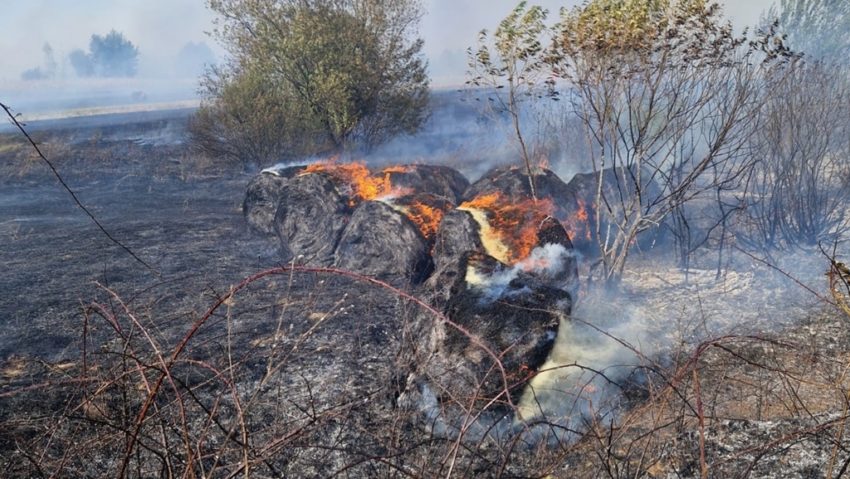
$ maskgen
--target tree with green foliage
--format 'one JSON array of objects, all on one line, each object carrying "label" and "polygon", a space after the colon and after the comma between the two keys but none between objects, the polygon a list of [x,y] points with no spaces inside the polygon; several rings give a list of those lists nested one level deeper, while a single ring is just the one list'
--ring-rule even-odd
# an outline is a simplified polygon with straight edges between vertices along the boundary
[{"label": "tree with green foliage", "polygon": [[[193,135],[204,140],[198,146],[211,153],[225,151],[245,162],[271,161],[318,153],[372,147],[398,134],[415,131],[425,119],[428,96],[426,65],[421,52],[423,43],[416,35],[416,27],[422,15],[418,0],[281,0],[261,2],[245,0],[210,0],[209,7],[221,16],[215,34],[228,50],[231,58],[225,66],[209,71],[201,87],[206,97],[199,111]],[[256,146],[253,151],[262,151],[262,158],[220,144],[238,138],[242,144],[269,139],[271,143]],[[251,91],[262,94],[263,108],[254,110]],[[243,132],[258,128],[272,129],[268,132],[254,132],[250,139]],[[266,117],[277,119],[267,124]]]},{"label": "tree with green foliage", "polygon": [[244,164],[261,164],[267,160],[316,151],[317,145],[311,143],[314,132],[300,117],[301,113],[291,94],[284,93],[280,86],[267,83],[265,75],[243,72],[237,75],[225,70],[211,70],[210,75],[204,76],[203,89],[216,92],[216,101],[206,103],[190,118],[189,129],[193,145],[212,157],[233,159]]},{"label": "tree with green foliage", "polygon": [[[700,196],[723,198],[722,192],[737,189],[752,166],[752,158],[746,155],[747,141],[757,124],[773,66],[793,56],[773,30],[762,31],[754,38],[736,35],[716,0],[592,0],[577,8],[562,11],[549,61],[553,72],[568,86],[562,90],[581,119],[591,143],[594,170],[612,169],[618,177],[616,191],[607,191],[599,174],[596,197],[596,224],[603,277],[616,282],[620,278],[637,235],[670,219],[683,265],[686,269],[692,246],[686,204]],[[724,232],[727,215],[722,216]]]}]

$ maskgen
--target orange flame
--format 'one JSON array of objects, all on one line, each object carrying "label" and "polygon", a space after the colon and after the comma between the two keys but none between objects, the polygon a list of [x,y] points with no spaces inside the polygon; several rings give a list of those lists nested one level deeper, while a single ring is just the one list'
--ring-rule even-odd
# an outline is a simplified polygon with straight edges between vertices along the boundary
[{"label": "orange flame", "polygon": [[436,235],[439,226],[445,213],[443,210],[418,202],[414,202],[408,208],[407,216],[414,222],[427,240],[432,241]]},{"label": "orange flame", "polygon": [[402,213],[406,216],[415,224],[422,234],[425,239],[430,242],[434,240],[443,217],[447,211],[454,207],[451,203],[428,194],[420,194],[413,196],[405,196],[394,199],[389,202],[394,208]]},{"label": "orange flame", "polygon": [[[374,174],[362,163],[336,163],[332,160],[316,162],[304,168],[299,174],[304,175],[314,173],[327,174],[341,192],[350,197],[349,204],[352,208],[365,201],[376,200],[388,197],[405,195],[411,192],[407,189],[392,186],[391,174],[406,173],[412,171],[414,167],[402,165],[387,167]],[[410,198],[404,197],[385,201],[410,219],[419,229],[428,241],[433,240],[443,216],[452,205],[439,202],[428,195]]]},{"label": "orange flame", "polygon": [[578,210],[574,215],[562,220],[562,224],[572,240],[574,240],[580,237],[584,237],[587,241],[591,241],[592,235],[589,219],[589,215],[586,203],[583,199],[577,199],[578,206]]},{"label": "orange flame", "polygon": [[469,211],[481,226],[480,237],[489,254],[504,263],[512,265],[526,258],[538,243],[538,228],[545,218],[552,215],[555,209],[552,200],[547,198],[535,201],[531,199],[515,201],[505,198],[499,192],[479,196],[461,205],[459,209]]},{"label": "orange flame", "polygon": [[308,165],[300,174],[321,173],[328,174],[338,186],[344,186],[342,193],[352,196],[352,206],[360,202],[371,200],[394,193],[390,180],[389,173],[382,175],[373,175],[363,163],[351,163],[337,164],[331,161],[324,161]]}]

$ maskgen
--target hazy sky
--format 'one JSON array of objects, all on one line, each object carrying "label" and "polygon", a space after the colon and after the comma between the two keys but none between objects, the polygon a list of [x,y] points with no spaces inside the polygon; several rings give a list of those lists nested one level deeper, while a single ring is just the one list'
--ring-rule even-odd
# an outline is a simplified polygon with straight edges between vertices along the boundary
[{"label": "hazy sky", "polygon": [[[177,53],[187,42],[205,41],[218,53],[222,50],[204,34],[211,29],[213,16],[206,8],[204,0],[0,0],[0,82],[18,81],[22,71],[42,64],[42,45],[48,41],[55,51],[61,70],[64,59],[71,50],[78,48],[86,49],[92,33],[104,34],[113,29],[120,31],[140,48],[140,76],[158,77],[172,71]],[[492,29],[505,14],[516,5],[517,0],[422,0],[428,13],[423,20],[421,32],[426,42],[426,52],[437,75],[451,73],[462,57],[462,52],[474,43],[478,31],[483,28]],[[725,0],[727,12],[737,25],[755,24],[760,13],[771,4],[773,0]],[[580,0],[541,0],[529,2],[547,7],[554,18],[559,7],[576,5]]]},{"label": "hazy sky", "polygon": [[0,80],[13,80],[19,78],[22,71],[42,64],[42,45],[48,41],[55,51],[57,60],[62,68],[62,60],[72,50],[78,48],[87,50],[91,35],[96,33],[103,35],[115,28],[140,48],[140,73],[156,74],[172,68],[179,49],[189,41],[206,41],[212,47],[214,43],[203,33],[211,28],[212,14],[206,10],[203,0],[0,0]]}]

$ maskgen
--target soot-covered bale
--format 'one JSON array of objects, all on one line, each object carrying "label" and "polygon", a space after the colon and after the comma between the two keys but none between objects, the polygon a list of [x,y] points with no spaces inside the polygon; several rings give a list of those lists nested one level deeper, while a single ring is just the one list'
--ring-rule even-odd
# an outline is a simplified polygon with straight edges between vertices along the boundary
[{"label": "soot-covered bale", "polygon": [[457,279],[460,272],[460,264],[465,253],[484,250],[480,237],[479,226],[469,212],[461,210],[452,210],[444,215],[437,231],[432,252],[434,267],[434,272],[425,284],[425,291],[431,294],[431,302],[436,305],[441,306],[448,300],[451,287]]},{"label": "soot-covered bale", "polygon": [[[477,411],[485,410],[499,418],[514,414],[510,404],[516,404],[534,373],[546,360],[554,345],[560,322],[571,312],[571,295],[566,291],[545,285],[538,279],[524,273],[517,268],[504,265],[486,254],[473,252],[464,254],[461,270],[464,274],[455,282],[445,313],[449,320],[460,328],[434,320],[424,333],[415,372],[408,378],[407,389],[402,398],[402,405],[419,409],[433,421],[439,420],[441,429],[459,426],[457,419],[464,416],[463,410],[472,406]],[[428,324],[427,313],[420,317]]]},{"label": "soot-covered bale", "polygon": [[[488,194],[497,193],[515,199],[526,199],[532,197],[528,176],[523,169],[516,167],[501,167],[490,171],[475,182],[464,192],[463,197],[464,201],[469,201],[477,197]],[[553,172],[547,169],[537,169],[533,179],[538,198],[551,198],[555,199],[564,197],[568,192],[567,185]]]},{"label": "soot-covered bale", "polygon": [[385,279],[400,279],[415,283],[421,281],[430,271],[431,264],[427,242],[415,224],[402,213],[381,201],[367,201],[357,207],[342,234],[334,255],[335,259],[334,264],[339,268]]},{"label": "soot-covered bale", "polygon": [[527,215],[525,221],[531,221],[537,237],[530,252],[510,266],[489,255],[482,239],[482,227],[469,211],[456,210],[444,216],[433,250],[436,272],[425,285],[431,302],[450,322],[436,320],[432,311],[418,314],[412,324],[411,337],[420,338],[411,356],[412,369],[398,404],[420,411],[434,433],[454,437],[472,405],[472,414],[483,413],[465,433],[468,440],[474,441],[493,435],[493,431],[510,432],[514,410],[510,405],[516,405],[530,380],[548,358],[554,346],[560,324],[570,315],[578,278],[576,258],[566,231],[558,220],[550,216]]},{"label": "soot-covered bale", "polygon": [[439,268],[460,259],[464,253],[472,251],[481,251],[483,247],[480,238],[480,227],[468,211],[460,210],[452,210],[443,217],[437,232],[433,253],[435,267]]},{"label": "soot-covered bale", "polygon": [[537,247],[533,250],[531,256],[525,260],[525,269],[545,285],[570,292],[570,296],[574,298],[578,288],[578,264],[573,245],[563,225],[553,217],[547,217],[539,227]]},{"label": "soot-covered bale", "polygon": [[244,216],[249,227],[262,234],[275,235],[274,219],[280,200],[282,190],[289,180],[302,170],[303,166],[296,166],[277,169],[268,169],[256,176],[249,182],[245,198],[242,207]]},{"label": "soot-covered bale", "polygon": [[[602,191],[607,195],[612,196],[621,194],[626,197],[631,197],[637,190],[636,186],[638,182],[637,176],[633,174],[632,169],[621,168],[607,168],[602,171]],[[569,194],[586,201],[594,201],[598,187],[599,173],[577,173],[568,183]],[[643,180],[641,187],[641,194],[649,200],[660,194],[658,186],[652,181]]]},{"label": "soot-covered bale", "polygon": [[[577,173],[567,184],[568,189],[562,203],[566,212],[565,220],[576,248],[586,254],[594,255],[598,253],[596,217],[596,210],[600,173]],[[640,205],[643,210],[660,202],[663,192],[655,181],[642,179],[639,181],[633,170],[621,167],[602,170],[602,193],[613,217],[618,218],[623,217],[624,205],[628,206],[640,196]],[[650,248],[661,239],[662,228],[652,228],[638,235],[637,246],[644,248]],[[605,234],[616,235],[616,226],[606,220],[607,213],[601,218],[602,222],[599,228],[604,239]]]},{"label": "soot-covered bale", "polygon": [[549,244],[560,245],[569,250],[573,250],[573,244],[567,232],[561,223],[551,216],[547,216],[541,223],[538,228],[537,241],[537,246],[543,246]]},{"label": "soot-covered bale", "polygon": [[388,175],[394,188],[402,188],[409,189],[417,193],[428,193],[446,198],[456,205],[469,185],[468,180],[458,171],[446,166],[436,165],[404,165],[406,166],[384,168],[383,173]]},{"label": "soot-covered bale", "polygon": [[332,181],[322,174],[308,174],[293,177],[282,187],[279,205],[275,216],[274,225],[281,242],[282,249],[295,257],[298,263],[320,266],[327,266],[333,263],[335,250],[341,234],[347,223],[348,213],[347,199],[340,194]]},{"label": "soot-covered bale", "polygon": [[[427,292],[432,293],[431,302],[437,305],[443,305],[450,295],[449,286],[454,283],[459,274],[459,264],[464,254],[470,252],[490,253],[485,246],[481,238],[481,227],[471,214],[464,210],[454,210],[444,217],[437,234],[436,241],[432,252],[435,268],[435,272],[425,285]],[[527,271],[540,277],[545,283],[574,293],[577,286],[577,259],[567,232],[558,220],[547,215],[536,227],[536,242],[528,257],[519,262],[519,266]]]}]

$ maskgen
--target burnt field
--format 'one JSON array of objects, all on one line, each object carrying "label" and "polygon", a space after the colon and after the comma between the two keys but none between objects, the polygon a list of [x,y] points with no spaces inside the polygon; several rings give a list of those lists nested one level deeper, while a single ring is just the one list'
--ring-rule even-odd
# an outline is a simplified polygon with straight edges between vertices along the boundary
[{"label": "burnt field", "polygon": [[[377,165],[340,169],[333,162],[264,173],[209,161],[186,146],[184,113],[154,117],[34,126],[32,132],[70,187],[113,236],[148,265],[141,264],[97,229],[17,135],[0,135],[0,264],[6,266],[0,284],[0,473],[4,477],[234,477],[806,477],[837,477],[849,468],[847,375],[850,341],[840,299],[829,292],[830,259],[812,247],[768,258],[743,249],[728,251],[719,274],[714,250],[695,254],[687,271],[681,268],[661,234],[641,241],[616,291],[589,281],[594,256],[586,207],[573,178],[550,171],[537,184],[552,205],[523,202],[526,177],[508,167],[494,172],[456,144],[486,148],[487,140],[463,141],[477,130],[430,130],[417,148],[390,147]],[[247,191],[264,184],[259,200],[276,187],[289,193],[271,201],[273,211],[242,211]],[[461,171],[424,167],[422,153],[435,144],[450,145],[436,156]],[[351,175],[367,178],[374,194],[351,188]],[[487,243],[486,229],[503,234],[501,250]],[[285,209],[277,208],[284,198],[305,198]],[[406,183],[403,195],[386,185]],[[438,221],[424,213],[439,209]],[[401,164],[387,167],[388,155]]]}]

